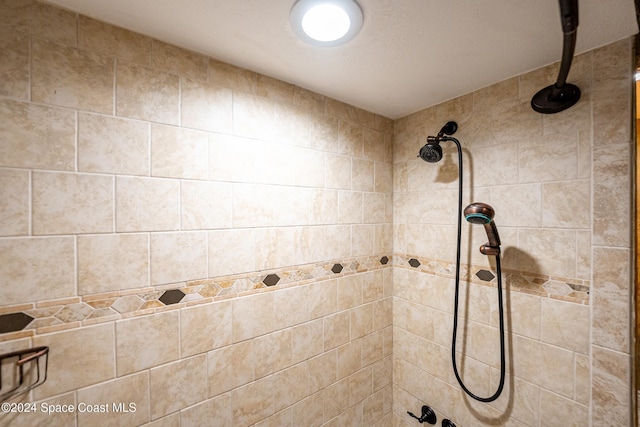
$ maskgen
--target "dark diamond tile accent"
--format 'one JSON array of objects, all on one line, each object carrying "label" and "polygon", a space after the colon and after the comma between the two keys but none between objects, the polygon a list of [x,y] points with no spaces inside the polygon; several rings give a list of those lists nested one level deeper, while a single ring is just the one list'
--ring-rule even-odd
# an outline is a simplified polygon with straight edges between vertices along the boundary
[{"label": "dark diamond tile accent", "polygon": [[476,274],[477,277],[482,280],[487,282],[492,280],[495,278],[494,274],[487,270],[479,270]]},{"label": "dark diamond tile accent", "polygon": [[0,315],[0,333],[6,333],[18,331],[23,330],[34,318],[22,312],[15,312],[17,313],[12,313]]},{"label": "dark diamond tile accent", "polygon": [[383,256],[380,260],[380,262],[382,265],[386,265],[389,261],[389,258],[387,256]]},{"label": "dark diamond tile accent", "polygon": [[334,264],[332,268],[331,269],[332,272],[336,274],[340,273],[343,270],[343,266],[340,264]]},{"label": "dark diamond tile accent", "polygon": [[278,275],[274,274],[268,274],[263,281],[263,283],[267,286],[273,286],[277,284],[279,282],[280,278]]},{"label": "dark diamond tile accent", "polygon": [[412,267],[416,268],[422,264],[417,260],[418,259],[413,258],[408,261],[408,262]]},{"label": "dark diamond tile accent", "polygon": [[162,302],[166,305],[169,305],[174,304],[179,302],[184,298],[185,294],[181,291],[179,289],[175,289],[173,290],[165,291],[159,299]]}]

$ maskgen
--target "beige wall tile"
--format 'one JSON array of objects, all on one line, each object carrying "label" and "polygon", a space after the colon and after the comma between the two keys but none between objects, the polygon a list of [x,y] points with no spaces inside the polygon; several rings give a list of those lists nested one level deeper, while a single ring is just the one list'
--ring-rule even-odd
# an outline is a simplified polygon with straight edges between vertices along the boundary
[{"label": "beige wall tile", "polygon": [[208,366],[208,389],[209,397],[213,397],[251,382],[255,380],[254,369],[254,363],[255,359],[253,349],[254,341],[248,340],[236,344],[220,348],[212,351],[207,354]]},{"label": "beige wall tile", "polygon": [[542,182],[560,180],[570,180],[578,178],[577,166],[578,150],[577,138],[570,138],[560,135],[550,135],[539,138],[530,138],[524,142],[520,142],[518,155],[519,163],[519,180],[521,183],[534,182]]},{"label": "beige wall tile", "polygon": [[345,379],[334,383],[322,390],[323,399],[324,421],[328,421],[346,411],[349,406],[349,384],[347,379]]},{"label": "beige wall tile", "polygon": [[267,97],[275,100],[279,102],[293,104],[294,100],[294,90],[295,86],[291,84],[266,76],[258,74],[257,77],[256,93],[261,96]]},{"label": "beige wall tile", "polygon": [[336,190],[312,189],[310,193],[310,202],[311,206],[310,219],[310,224],[332,224],[337,222],[338,211],[334,208],[338,205],[338,193]]},{"label": "beige wall tile", "polygon": [[108,176],[60,173],[34,172],[33,177],[33,234],[62,234],[112,232],[114,228],[113,211],[114,206],[113,191],[113,178]]},{"label": "beige wall tile", "polygon": [[274,227],[272,228],[265,228],[255,229],[255,249],[254,256],[256,269],[261,270],[266,270],[283,266],[293,265],[294,255],[294,230],[289,227]]},{"label": "beige wall tile", "polygon": [[179,77],[148,69],[144,67],[118,63],[116,73],[116,115],[168,124],[177,125],[179,121]]},{"label": "beige wall tile", "polygon": [[579,305],[551,299],[541,299],[542,309],[541,314],[542,322],[541,335],[542,341],[551,344],[583,354],[588,354],[589,350],[590,308],[585,305]]},{"label": "beige wall tile", "polygon": [[591,185],[590,181],[572,181],[566,182],[546,183],[542,185],[542,227],[570,228],[589,228],[591,223],[591,217],[589,209]]},{"label": "beige wall tile", "polygon": [[[39,399],[77,389],[111,379],[115,377],[115,361],[114,348],[115,338],[113,325],[100,325],[39,336],[34,339],[34,346],[46,346],[50,348],[49,356],[47,381],[34,390],[34,398]],[[91,369],[86,368],[91,365]]]},{"label": "beige wall tile", "polygon": [[323,404],[322,393],[319,392],[310,396],[292,406],[292,411],[293,423],[296,425],[314,427],[320,426],[322,423],[323,409]]},{"label": "beige wall tile", "polygon": [[324,114],[325,110],[325,105],[326,97],[322,95],[297,86],[294,86],[294,104],[300,106],[314,114]]},{"label": "beige wall tile", "polygon": [[231,322],[231,308],[232,306],[230,301],[222,301],[213,303],[186,308],[181,310],[180,317],[181,354],[183,357],[205,352],[231,344],[232,339]]},{"label": "beige wall tile", "polygon": [[209,64],[209,82],[219,86],[226,87],[231,89],[245,92],[254,93],[256,89],[257,75],[255,72],[237,67],[214,59],[210,59]]},{"label": "beige wall tile", "polygon": [[292,363],[298,363],[320,354],[323,352],[323,319],[319,319],[302,324],[291,328],[292,338]]},{"label": "beige wall tile", "polygon": [[234,93],[233,104],[233,135],[251,138],[260,139],[269,141],[273,140],[275,129],[275,112],[274,101],[267,98],[241,93]]},{"label": "beige wall tile", "polygon": [[[78,395],[78,425],[120,426],[124,424],[137,425],[148,422],[150,418],[149,385],[149,372],[144,372],[124,377],[79,390]],[[101,409],[106,406],[107,412],[91,412],[93,408]],[[115,412],[120,407],[124,408],[127,412]],[[86,411],[81,409],[80,402],[85,405]]]},{"label": "beige wall tile", "polygon": [[364,151],[364,129],[363,127],[346,121],[340,120],[339,125],[338,139],[339,147],[339,153],[353,157],[363,157]]},{"label": "beige wall tile", "polygon": [[253,271],[255,267],[255,262],[253,255],[255,252],[255,238],[253,229],[231,229],[227,230],[216,230],[208,233],[208,237],[209,277],[214,277],[245,272]]},{"label": "beige wall tile", "polygon": [[329,154],[325,154],[325,188],[350,189],[351,187],[351,176],[352,172],[351,163],[351,159],[347,156]]},{"label": "beige wall tile", "polygon": [[535,341],[520,337],[516,337],[515,344],[515,357],[518,377],[551,391],[559,394],[568,398],[573,398],[574,380],[573,353],[569,351]]},{"label": "beige wall tile", "polygon": [[310,133],[309,128],[309,112],[301,107],[290,104],[275,102],[275,122],[279,124],[274,128],[274,140],[287,145],[307,148],[310,145],[309,138]]},{"label": "beige wall tile", "polygon": [[61,298],[75,295],[74,260],[74,239],[70,237],[0,239],[0,282],[4,284],[6,292],[3,303],[9,305],[38,300],[45,300]]},{"label": "beige wall tile", "polygon": [[116,359],[117,375],[121,376],[143,370],[177,360],[180,352],[179,339],[179,314],[176,310],[163,313],[128,319],[116,322]]},{"label": "beige wall tile", "polygon": [[629,247],[631,235],[631,219],[632,215],[630,210],[629,195],[632,186],[630,175],[631,146],[624,140],[619,144],[610,144],[604,147],[594,147],[593,152],[593,244],[601,246]]},{"label": "beige wall tile", "polygon": [[353,159],[352,164],[352,182],[351,187],[353,190],[366,191],[373,191],[375,186],[374,181],[375,176],[374,171],[374,162],[360,159]]},{"label": "beige wall tile", "polygon": [[271,416],[255,424],[256,427],[293,427],[292,412],[292,408],[288,408]]},{"label": "beige wall tile", "polygon": [[[4,412],[0,413],[0,424],[8,426],[18,426],[27,424],[34,426],[39,426],[44,425],[52,427],[63,427],[75,425],[76,416],[75,412],[58,413],[53,415],[47,412],[40,410],[43,404],[48,408],[50,404],[54,408],[58,405],[77,405],[74,391],[69,393],[63,394],[50,399],[45,399],[39,402],[29,402],[35,403],[38,410],[37,412]],[[30,394],[26,394],[20,402],[25,403]]]},{"label": "beige wall tile", "polygon": [[325,351],[329,350],[349,342],[349,329],[350,315],[348,311],[342,311],[338,313],[324,317],[324,347]]},{"label": "beige wall tile", "polygon": [[263,184],[270,184],[293,185],[294,181],[295,168],[293,159],[298,157],[296,155],[300,149],[278,143],[273,143],[263,141],[255,146],[256,154],[255,158],[260,160],[255,162],[255,174],[257,182]]},{"label": "beige wall tile", "polygon": [[273,392],[275,388],[275,381],[272,375],[239,388],[232,391],[232,406],[234,423],[241,425],[251,425],[269,416],[274,414],[274,404],[275,398]]},{"label": "beige wall tile", "polygon": [[255,182],[255,163],[257,162],[255,146],[257,142],[249,139],[220,134],[209,134],[209,179],[220,181],[245,182]]},{"label": "beige wall tile", "polygon": [[77,241],[78,273],[78,294],[83,295],[149,286],[149,237],[145,234],[119,234],[115,235],[79,236]]},{"label": "beige wall tile", "polygon": [[292,365],[292,356],[291,329],[279,331],[255,338],[254,342],[255,368],[255,372],[256,378],[261,378],[284,369]]},{"label": "beige wall tile", "polygon": [[180,420],[183,425],[191,426],[202,425],[229,426],[233,425],[231,399],[231,395],[227,393],[182,410],[180,414]]},{"label": "beige wall tile", "polygon": [[10,170],[0,169],[0,200],[4,201],[0,205],[0,236],[11,236],[28,235],[30,224],[29,218],[30,212],[29,204],[30,188],[30,175],[28,171]]},{"label": "beige wall tile", "polygon": [[23,35],[13,33],[10,29],[5,27],[0,33],[0,55],[4,59],[0,65],[0,95],[27,100],[29,92],[29,39]]},{"label": "beige wall tile", "polygon": [[3,118],[3,125],[0,129],[0,166],[36,168],[55,170],[75,170],[75,132],[76,120],[74,111],[29,104],[10,100],[0,99],[0,114]]},{"label": "beige wall tile", "polygon": [[631,295],[630,272],[632,263],[630,250],[624,249],[594,247],[593,252],[594,263],[593,268],[593,282],[591,291],[592,311],[592,334],[591,343],[610,349],[626,353],[630,352],[630,344],[629,340],[630,330],[630,315],[629,299]]},{"label": "beige wall tile", "polygon": [[17,32],[24,33],[57,41],[72,46],[76,46],[77,33],[76,14],[70,11],[59,8],[55,6],[34,1],[25,1],[27,2],[3,3],[0,10],[0,18],[3,25]]},{"label": "beige wall tile", "polygon": [[337,279],[319,282],[309,284],[309,315],[310,319],[314,319],[319,318],[337,311]]},{"label": "beige wall tile", "polygon": [[274,299],[273,292],[253,295],[233,300],[232,318],[233,342],[237,342],[256,337],[274,331]]},{"label": "beige wall tile", "polygon": [[340,224],[347,224],[351,223],[360,224],[363,220],[364,209],[363,202],[363,195],[361,192],[351,191],[340,191],[338,195],[338,220]]},{"label": "beige wall tile", "polygon": [[151,419],[157,419],[177,410],[183,409],[206,399],[207,389],[207,362],[205,354],[184,359],[149,370],[149,377]]},{"label": "beige wall tile", "polygon": [[208,229],[231,228],[232,222],[232,188],[230,184],[213,182],[183,181],[181,184],[181,225],[183,230],[194,229]]},{"label": "beige wall tile", "polygon": [[176,233],[152,233],[150,243],[151,281],[152,285],[158,285],[205,278],[207,277],[207,232],[178,232]]},{"label": "beige wall tile", "polygon": [[274,408],[277,412],[303,399],[308,395],[308,391],[309,373],[307,363],[305,362],[293,366],[275,374],[274,379],[275,385]]},{"label": "beige wall tile", "polygon": [[113,59],[73,48],[61,46],[50,42],[34,40],[32,44],[31,99],[35,102],[51,104],[109,114],[113,112],[114,63]]},{"label": "beige wall tile", "polygon": [[188,77],[197,80],[206,81],[208,73],[208,64],[209,60],[206,56],[155,40],[152,40],[152,58],[151,62],[153,67],[159,70]]},{"label": "beige wall tile", "polygon": [[518,268],[524,271],[543,274],[557,275],[563,277],[575,277],[576,273],[576,253],[575,232],[571,230],[555,229],[520,229],[518,232],[518,246],[522,248],[535,248],[534,252],[528,254],[528,256],[519,256],[518,261]]},{"label": "beige wall tile", "polygon": [[630,418],[631,414],[630,408],[631,400],[629,385],[629,373],[631,369],[631,360],[629,354],[623,354],[593,345],[592,350],[592,377],[591,386],[592,410],[591,419],[594,425],[605,425],[609,423],[627,425],[631,422]]},{"label": "beige wall tile", "polygon": [[179,181],[175,180],[151,178],[117,177],[116,184],[116,228],[117,232],[140,231],[152,231],[175,230],[179,228],[180,215],[179,208]]},{"label": "beige wall tile", "polygon": [[274,294],[274,329],[282,329],[303,323],[309,320],[309,298],[307,286],[297,286],[278,290]]},{"label": "beige wall tile", "polygon": [[[320,115],[316,116],[315,115],[310,117],[310,148],[324,151],[332,153],[338,153],[338,123],[337,119]],[[325,107],[318,107],[322,110]],[[304,104],[306,102],[300,101]]]},{"label": "beige wall tile", "polygon": [[357,340],[353,340],[348,343],[337,348],[337,360],[338,370],[337,368],[338,379],[342,379],[348,377],[358,371],[362,366],[362,340],[358,339]]},{"label": "beige wall tile", "polygon": [[351,253],[351,228],[348,226],[326,226],[325,229],[324,252],[324,259],[336,259],[349,257]]},{"label": "beige wall tile", "polygon": [[91,114],[79,113],[78,120],[78,170],[85,172],[91,172],[136,175],[149,175],[149,125],[143,122]]},{"label": "beige wall tile", "polygon": [[214,132],[225,134],[230,134],[232,130],[233,118],[232,114],[233,108],[233,99],[231,90],[220,85],[214,85],[184,78],[181,81],[181,122],[182,126]]},{"label": "beige wall tile", "polygon": [[292,151],[293,158],[299,160],[294,160],[294,175],[293,184],[297,186],[312,187],[324,187],[325,178],[324,173],[325,169],[324,164],[324,154],[320,151],[300,148]]},{"label": "beige wall tile", "polygon": [[587,406],[585,406],[542,389],[541,392],[541,407],[550,409],[541,414],[541,422],[546,426],[561,426],[574,425],[576,426],[589,424],[589,411]]},{"label": "beige wall tile", "polygon": [[118,27],[110,25],[83,15],[79,15],[78,20],[78,46],[83,50],[98,52],[104,55],[115,56],[128,62],[137,63],[141,65],[149,65],[151,49],[151,39],[143,35]]},{"label": "beige wall tile", "polygon": [[363,275],[351,275],[338,279],[337,292],[337,304],[338,310],[344,310],[356,307],[362,304],[363,300]]},{"label": "beige wall tile", "polygon": [[151,132],[151,175],[157,176],[198,179],[208,179],[208,137],[206,133],[177,127],[158,125],[152,125]]}]

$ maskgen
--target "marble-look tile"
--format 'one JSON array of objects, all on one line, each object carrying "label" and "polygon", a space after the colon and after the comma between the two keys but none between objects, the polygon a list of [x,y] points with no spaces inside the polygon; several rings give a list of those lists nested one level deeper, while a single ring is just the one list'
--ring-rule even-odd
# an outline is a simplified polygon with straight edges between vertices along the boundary
[{"label": "marble-look tile", "polygon": [[294,425],[314,427],[320,426],[322,424],[323,410],[323,404],[322,393],[318,392],[293,405],[292,412],[293,421]]},{"label": "marble-look tile", "polygon": [[375,185],[374,180],[375,176],[374,171],[374,163],[375,162],[361,159],[352,159],[352,179],[351,188],[354,190],[372,192]]},{"label": "marble-look tile", "polygon": [[0,56],[4,59],[0,64],[0,95],[23,100],[28,100],[29,88],[29,40],[26,36],[14,33],[9,29],[5,27],[0,32]]},{"label": "marble-look tile", "polygon": [[566,182],[544,183],[542,186],[542,227],[567,228],[589,228],[591,223],[590,212],[588,208],[590,204],[590,199],[591,185],[590,181],[564,181]]},{"label": "marble-look tile", "polygon": [[592,370],[591,393],[592,399],[591,412],[591,419],[594,425],[604,425],[608,424],[621,425],[629,425],[631,413],[630,409],[631,399],[629,385],[629,372],[631,372],[631,359],[629,354],[620,353],[592,345]]},{"label": "marble-look tile", "polygon": [[208,74],[210,83],[231,89],[249,93],[255,93],[257,82],[257,75],[255,72],[237,67],[214,59],[210,59],[209,64],[209,70]]},{"label": "marble-look tile", "polygon": [[531,229],[518,229],[518,246],[522,248],[536,248],[523,254],[519,254],[518,261],[519,270],[540,274],[556,275],[562,277],[575,277],[576,271],[576,248],[575,231],[563,229]]},{"label": "marble-look tile", "polygon": [[157,40],[152,40],[152,50],[151,63],[152,67],[161,71],[188,77],[197,80],[206,81],[208,74],[208,64],[209,60],[206,56],[171,45]]},{"label": "marble-look tile", "polygon": [[73,237],[51,237],[49,238],[38,238],[0,239],[0,282],[4,284],[5,292],[3,304],[9,305],[41,300],[46,300],[63,298],[75,295],[75,281],[74,274],[75,256],[74,241]]},{"label": "marble-look tile", "polygon": [[231,399],[230,392],[204,401],[181,411],[180,418],[182,425],[193,426],[202,425],[229,426],[233,426]]},{"label": "marble-look tile", "polygon": [[28,1],[10,2],[5,2],[0,5],[0,23],[14,32],[27,34],[56,41],[71,46],[76,46],[77,34],[76,13],[60,8],[56,6],[35,1],[27,0]]},{"label": "marble-look tile", "polygon": [[294,165],[293,172],[293,184],[297,186],[312,187],[320,188],[324,187],[325,178],[324,174],[325,170],[324,160],[325,162],[324,154],[319,151],[300,148],[292,151],[291,158],[296,160],[293,161]]},{"label": "marble-look tile", "polygon": [[215,85],[185,78],[181,78],[181,126],[224,134],[230,134],[232,131],[233,119],[233,98],[231,90],[220,85]]},{"label": "marble-look tile", "polygon": [[520,337],[516,337],[515,344],[515,356],[516,370],[520,378],[558,394],[572,399],[574,390],[574,381],[573,352],[532,340]]},{"label": "marble-look tile", "polygon": [[323,352],[323,322],[321,318],[313,321],[304,323],[291,328],[292,338],[292,363],[299,363],[318,355]]},{"label": "marble-look tile", "polygon": [[232,319],[233,342],[237,342],[252,338],[274,331],[274,296],[272,291],[268,293],[257,294],[233,300]]},{"label": "marble-look tile", "polygon": [[37,168],[41,169],[71,171],[75,170],[75,130],[76,124],[75,113],[69,110],[42,106],[5,99],[0,99],[0,115],[3,119],[3,125],[0,129],[0,165],[12,167]]},{"label": "marble-look tile", "polygon": [[250,139],[221,134],[212,134],[209,134],[209,179],[219,181],[242,182],[250,183],[255,182],[255,165],[259,160],[256,155],[256,146],[259,142]]},{"label": "marble-look tile", "polygon": [[150,243],[151,285],[158,285],[207,278],[207,232],[176,232],[174,233],[152,233]]},{"label": "marble-look tile", "polygon": [[592,309],[592,344],[598,345],[608,349],[626,353],[630,352],[630,314],[629,300],[632,294],[631,287],[632,253],[627,249],[593,247],[593,282],[591,291]]},{"label": "marble-look tile", "polygon": [[261,336],[254,339],[254,344],[255,366],[254,371],[257,379],[262,378],[291,366],[292,362],[291,356],[292,354],[291,329],[286,329]]},{"label": "marble-look tile", "polygon": [[31,99],[35,102],[44,103],[108,114],[113,112],[114,63],[113,59],[73,48],[58,45],[50,42],[35,40],[32,44]]},{"label": "marble-look tile", "polygon": [[[75,425],[76,419],[76,412],[71,412],[51,414],[47,411],[40,410],[29,412],[4,412],[0,413],[0,424],[8,426],[17,426],[21,425],[40,426],[45,425],[51,427],[65,427]],[[36,405],[36,408],[41,409],[43,404],[46,408],[53,407],[68,407],[73,404],[74,408],[78,404],[75,392],[70,392],[48,399],[36,402],[30,401],[29,403]],[[15,402],[17,398],[12,399],[12,403],[25,403],[30,398],[30,394],[24,394],[19,402]]]},{"label": "marble-look tile", "polygon": [[207,391],[207,356],[203,354],[198,356],[187,358],[149,370],[150,406],[152,419],[157,419],[176,411],[191,406],[206,399]]},{"label": "marble-look tile", "polygon": [[116,73],[116,115],[121,116],[174,125],[179,124],[179,77],[142,67],[118,62]]},{"label": "marble-look tile", "polygon": [[338,153],[338,123],[337,119],[327,117],[320,115],[315,115],[310,117],[310,139],[309,144],[310,148],[332,153]]},{"label": "marble-look tile", "polygon": [[324,318],[324,349],[327,351],[349,342],[349,328],[350,316],[349,311],[342,311],[335,314],[326,316]]},{"label": "marble-look tile", "polygon": [[307,286],[297,286],[279,290],[274,293],[274,329],[282,329],[307,322],[309,320],[309,291]]},{"label": "marble-look tile", "polygon": [[178,230],[180,221],[179,202],[180,184],[178,180],[155,178],[142,178],[119,176],[116,180],[116,231],[122,232]]},{"label": "marble-look tile", "polygon": [[274,375],[274,380],[276,386],[274,400],[274,407],[275,411],[279,411],[290,406],[303,399],[308,395],[309,372],[307,363],[305,362],[290,367],[279,372]]},{"label": "marble-look tile", "polygon": [[536,138],[532,136],[518,143],[518,174],[520,183],[544,182],[560,180],[572,180],[578,178],[578,137],[571,138],[561,135],[549,135]]},{"label": "marble-look tile", "polygon": [[351,188],[352,175],[351,158],[347,156],[330,154],[326,154],[324,163],[325,165],[325,188],[333,188],[347,190]]},{"label": "marble-look tile", "polygon": [[600,246],[629,247],[631,243],[631,214],[630,194],[632,186],[631,175],[631,165],[629,161],[632,155],[632,149],[627,141],[622,140],[619,144],[612,144],[602,147],[594,147],[593,152],[593,237],[592,244]]},{"label": "marble-look tile", "polygon": [[149,175],[149,125],[143,122],[85,113],[80,112],[78,118],[78,171],[89,172],[134,175]]},{"label": "marble-look tile", "polygon": [[541,341],[548,343],[586,355],[589,351],[590,331],[590,308],[585,305],[580,305],[546,298],[541,300],[542,305],[541,309]]},{"label": "marble-look tile", "polygon": [[362,368],[362,340],[356,339],[358,340],[353,340],[337,348],[337,373],[339,381],[352,375]]},{"label": "marble-look tile", "polygon": [[294,87],[294,104],[303,108],[311,113],[315,115],[324,114],[325,110],[326,97],[325,96],[297,86]]},{"label": "marble-look tile", "polygon": [[127,319],[116,322],[116,365],[117,375],[121,376],[140,371],[174,361],[179,359],[180,348],[179,343],[179,314],[176,310],[152,315]]},{"label": "marble-look tile", "polygon": [[78,293],[82,295],[135,288],[141,288],[149,286],[149,240],[147,234],[118,234],[112,235],[78,236],[77,248],[78,256]]},{"label": "marble-look tile", "polygon": [[[150,420],[149,383],[149,373],[145,371],[140,373],[120,378],[78,390],[78,401],[86,405],[89,410],[96,407],[100,409],[106,406],[107,412],[93,411],[84,411],[78,412],[78,425],[122,426],[123,424],[134,425],[145,423]],[[115,412],[119,404],[125,410],[121,412]]]},{"label": "marble-look tile", "polygon": [[33,172],[33,233],[38,235],[51,234],[96,233],[113,231],[113,207],[114,203],[113,194],[113,177],[107,176],[61,173]]},{"label": "marble-look tile", "polygon": [[232,393],[232,407],[234,423],[238,425],[251,425],[275,413],[274,408],[275,397],[273,392],[275,388],[275,380],[273,375],[262,379],[233,390]]},{"label": "marble-look tile", "polygon": [[375,115],[372,113],[367,111],[345,103],[331,98],[326,98],[325,109],[325,113],[330,116],[337,117],[342,120],[346,120],[352,123],[370,127],[373,127],[375,119]]},{"label": "marble-look tile", "polygon": [[339,153],[345,155],[352,157],[362,158],[364,153],[364,127],[346,121],[340,120],[339,122],[338,135]]},{"label": "marble-look tile", "polygon": [[232,228],[232,188],[230,184],[214,182],[184,181],[181,184],[181,225],[183,230]]},{"label": "marble-look tile", "polygon": [[208,237],[209,277],[213,277],[246,272],[254,271],[255,263],[253,256],[255,252],[255,235],[253,229],[230,229],[228,230],[216,230],[208,232]]},{"label": "marble-look tile", "polygon": [[274,130],[274,139],[279,142],[291,146],[303,147],[306,148],[310,146],[310,135],[309,112],[298,106],[293,105],[289,103],[282,103],[276,102],[275,107],[275,120],[278,125]]},{"label": "marble-look tile", "polygon": [[28,171],[12,170],[8,170],[0,169],[0,198],[3,202],[0,206],[0,236],[13,236],[28,235],[30,226],[29,221],[30,175]]},{"label": "marble-look tile", "polygon": [[[47,381],[34,390],[34,398],[39,399],[77,389],[111,379],[115,377],[115,357],[114,350],[115,338],[113,325],[99,325],[74,330],[38,336],[34,340],[34,346],[46,346],[50,347]],[[91,369],[86,368],[91,365]]]},{"label": "marble-look tile", "polygon": [[232,339],[231,324],[231,301],[222,301],[214,303],[185,308],[180,313],[181,356],[190,356],[209,351],[231,344]]},{"label": "marble-look tile", "polygon": [[248,340],[239,343],[214,350],[207,353],[208,379],[208,391],[209,397],[217,396],[228,391],[249,383],[255,379],[254,370],[254,361],[255,359],[253,349],[254,341]]},{"label": "marble-look tile", "polygon": [[151,49],[151,39],[147,36],[102,22],[83,15],[79,15],[78,20],[78,46],[82,49],[99,53],[110,56],[114,56],[127,62],[136,63],[142,65],[149,65]]},{"label": "marble-look tile", "polygon": [[233,102],[233,134],[237,136],[259,139],[272,142],[275,130],[275,102],[267,98],[243,93],[234,93]]},{"label": "marble-look tile", "polygon": [[257,77],[256,93],[261,96],[267,97],[279,102],[293,104],[294,100],[294,90],[295,86],[289,83],[269,77],[264,75],[258,74]]},{"label": "marble-look tile", "polygon": [[160,125],[151,125],[151,176],[207,180],[208,174],[208,135],[204,132],[196,131],[177,127]]}]

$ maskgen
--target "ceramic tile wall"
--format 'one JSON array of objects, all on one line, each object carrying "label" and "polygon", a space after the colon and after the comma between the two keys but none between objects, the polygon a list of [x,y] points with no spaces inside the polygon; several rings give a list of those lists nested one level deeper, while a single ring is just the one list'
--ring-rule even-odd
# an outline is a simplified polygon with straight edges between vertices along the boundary
[{"label": "ceramic tile wall", "polygon": [[[569,79],[583,90],[580,103],[562,113],[546,116],[534,113],[529,104],[532,94],[556,79],[558,64],[528,73],[400,119],[395,124],[394,151],[394,426],[414,425],[406,410],[419,411],[421,404],[430,404],[440,417],[451,418],[459,426],[502,425],[518,426],[589,425],[632,424],[630,320],[631,283],[631,98],[632,40],[625,40],[575,57]],[[508,378],[502,396],[493,403],[480,404],[463,396],[450,367],[456,225],[457,169],[453,144],[444,143],[445,157],[439,164],[428,164],[415,157],[420,147],[450,119],[459,122],[456,136],[462,144],[465,176],[464,205],[473,201],[487,202],[496,209],[495,221],[501,237],[505,285]],[[499,380],[497,294],[494,263],[476,250],[487,239],[482,227],[463,225],[461,307],[457,355],[467,386],[481,396],[489,396],[496,388]]]},{"label": "ceramic tile wall", "polygon": [[[0,413],[1,425],[208,425],[344,425],[346,418],[370,425],[390,425],[391,395],[392,121],[303,89],[70,12],[30,0],[0,3],[0,281],[5,294],[0,306],[0,353],[41,345],[50,347],[48,380],[17,402],[37,402],[36,414]],[[43,414],[41,404],[76,405],[72,413]],[[80,404],[107,404],[109,413],[81,411]],[[3,366],[3,391],[15,372]]]}]

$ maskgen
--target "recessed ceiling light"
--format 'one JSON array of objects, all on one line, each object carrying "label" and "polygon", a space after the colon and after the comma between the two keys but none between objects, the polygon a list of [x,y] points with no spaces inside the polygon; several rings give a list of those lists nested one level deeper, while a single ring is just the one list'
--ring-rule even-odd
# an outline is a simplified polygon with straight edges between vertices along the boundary
[{"label": "recessed ceiling light", "polygon": [[354,0],[298,0],[294,5],[290,14],[290,23],[295,33],[303,40],[312,45],[323,47],[331,47],[343,44],[354,38],[362,27],[363,17],[360,7]]}]

